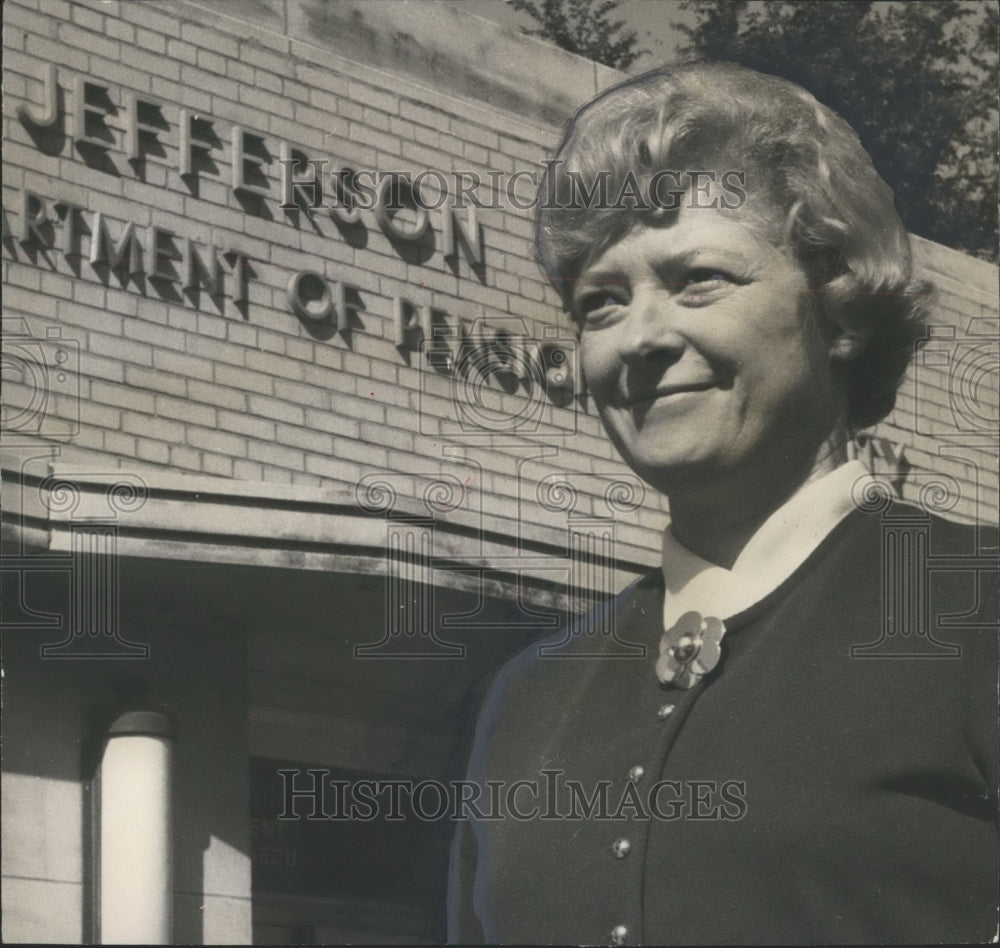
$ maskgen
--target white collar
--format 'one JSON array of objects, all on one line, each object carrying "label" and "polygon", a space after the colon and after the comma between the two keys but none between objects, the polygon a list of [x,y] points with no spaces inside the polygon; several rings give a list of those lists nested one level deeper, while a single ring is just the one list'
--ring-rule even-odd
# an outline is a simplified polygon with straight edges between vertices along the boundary
[{"label": "white collar", "polygon": [[855,507],[851,491],[859,480],[866,480],[871,476],[861,461],[851,461],[801,488],[763,523],[741,552],[731,569],[712,564],[683,546],[671,533],[669,522],[664,532],[662,563],[665,585],[663,616],[665,629],[672,627],[681,615],[691,610],[724,619],[743,611],[769,595],[801,565],[823,540]]}]

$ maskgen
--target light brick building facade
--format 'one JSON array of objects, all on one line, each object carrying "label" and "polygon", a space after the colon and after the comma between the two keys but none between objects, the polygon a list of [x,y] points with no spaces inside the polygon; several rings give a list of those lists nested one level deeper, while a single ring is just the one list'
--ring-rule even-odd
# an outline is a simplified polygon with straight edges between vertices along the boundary
[{"label": "light brick building facade", "polygon": [[[325,766],[350,775],[451,777],[478,682],[527,638],[600,601],[656,562],[666,505],[615,456],[577,374],[573,333],[531,256],[531,182],[575,107],[619,78],[616,73],[440,4],[302,0],[125,2],[12,0],[4,5],[4,474],[5,608],[4,940],[74,943],[98,937],[102,921],[93,814],[105,732],[96,723],[141,706],[172,721],[172,938],[192,943],[311,940],[425,941],[440,938],[445,832],[440,824],[403,839],[381,823],[367,837],[278,823],[272,814],[280,764]],[[891,415],[857,449],[901,493],[963,519],[997,519],[997,268],[915,238],[917,262],[940,289],[932,333]],[[421,211],[385,174],[423,175],[424,202],[448,187],[440,206]],[[343,168],[370,174],[356,213],[335,185]],[[351,851],[343,864],[320,854]]]}]

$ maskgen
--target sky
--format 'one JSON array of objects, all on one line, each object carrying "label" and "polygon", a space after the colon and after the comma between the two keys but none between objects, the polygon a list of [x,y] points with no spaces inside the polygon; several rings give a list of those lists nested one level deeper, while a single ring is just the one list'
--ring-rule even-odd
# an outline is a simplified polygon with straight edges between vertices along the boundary
[{"label": "sky", "polygon": [[[637,33],[640,47],[649,52],[637,61],[630,71],[643,71],[675,58],[677,45],[683,38],[670,26],[674,22],[693,23],[694,17],[680,8],[679,0],[622,0],[615,18],[624,20],[627,26]],[[449,0],[474,14],[512,28],[526,27],[531,28],[538,26],[529,16],[515,12],[505,0]]]},{"label": "sky", "polygon": [[[625,21],[626,25],[637,33],[640,48],[647,52],[627,71],[634,73],[654,68],[677,57],[677,47],[684,39],[673,27],[674,23],[681,22],[693,25],[698,20],[692,12],[681,9],[679,0],[621,0],[618,11],[612,17]],[[516,29],[522,27],[537,28],[535,21],[525,14],[520,14],[511,9],[508,0],[446,0],[466,9],[473,14]],[[959,0],[972,11],[990,4],[992,0]],[[894,4],[885,0],[877,0],[873,8],[884,10]]]}]

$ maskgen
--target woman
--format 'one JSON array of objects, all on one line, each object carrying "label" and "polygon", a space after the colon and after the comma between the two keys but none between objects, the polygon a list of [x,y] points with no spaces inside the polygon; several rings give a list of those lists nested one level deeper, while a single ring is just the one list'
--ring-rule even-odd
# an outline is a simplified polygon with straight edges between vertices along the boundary
[{"label": "woman", "polygon": [[453,851],[449,909],[452,941],[546,943],[866,943],[988,940],[996,928],[996,653],[984,602],[969,602],[970,583],[934,589],[934,613],[970,615],[958,659],[871,658],[865,648],[885,631],[883,538],[890,518],[901,517],[937,551],[969,550],[973,531],[898,505],[859,509],[866,472],[846,459],[849,434],[887,415],[919,331],[927,288],[912,280],[907,237],[886,188],[847,123],[791,83],[728,64],[697,64],[649,74],[605,93],[577,114],[543,185],[537,224],[538,254],[579,328],[582,369],[605,428],[628,465],[670,500],[662,566],[612,603],[617,639],[645,645],[645,660],[573,658],[574,642],[556,654],[534,646],[501,670],[481,711],[468,776],[499,805],[459,823]]}]

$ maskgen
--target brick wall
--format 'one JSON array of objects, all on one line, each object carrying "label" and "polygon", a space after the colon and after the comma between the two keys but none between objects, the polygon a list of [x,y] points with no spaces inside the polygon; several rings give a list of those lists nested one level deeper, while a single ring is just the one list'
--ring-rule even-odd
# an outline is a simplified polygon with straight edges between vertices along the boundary
[{"label": "brick wall", "polygon": [[[509,513],[511,500],[555,472],[614,474],[623,471],[587,402],[557,408],[536,390],[507,390],[495,379],[483,386],[420,368],[422,354],[401,351],[394,342],[393,299],[433,307],[442,325],[524,327],[531,338],[570,337],[552,289],[542,280],[531,255],[530,211],[509,206],[481,209],[484,269],[479,277],[460,245],[457,261],[443,258],[442,212],[430,211],[436,246],[431,249],[395,248],[367,211],[358,229],[342,229],[326,214],[281,211],[280,169],[275,160],[264,168],[263,195],[242,198],[231,189],[232,128],[242,126],[276,159],[284,141],[310,159],[381,171],[502,173],[534,169],[554,143],[554,129],[451,94],[418,87],[408,78],[352,63],[304,40],[289,39],[265,16],[260,27],[193,4],[20,2],[5,5],[6,139],[4,205],[12,235],[5,240],[6,312],[26,320],[23,330],[38,338],[54,327],[79,348],[79,391],[59,392],[48,409],[51,430],[80,421],[71,438],[53,437],[66,461],[84,460],[92,451],[136,471],[154,467],[279,483],[353,487],[371,469],[426,473],[441,468],[444,443],[467,440],[477,463],[485,513]],[[142,241],[154,226],[192,240],[203,257],[207,246],[248,258],[248,299],[237,306],[232,271],[223,257],[224,300],[186,294],[176,282],[126,280],[90,263],[94,213],[101,212],[113,248],[130,222]],[[327,337],[289,312],[285,288],[292,274],[309,268],[353,288],[353,331]],[[97,116],[112,138],[108,149],[80,149],[72,137],[73,88],[80,76],[105,88],[88,91],[98,109],[105,94],[116,114]],[[125,156],[128,93],[161,102],[156,140],[139,165]],[[181,108],[211,124],[197,131],[215,141],[193,179],[179,175]],[[23,102],[35,118],[44,111],[44,67],[54,62],[67,114],[52,134],[38,131],[16,114]],[[25,247],[18,237],[24,190],[43,199],[28,212],[50,218],[52,248]],[[455,401],[482,396],[485,425],[464,440]],[[56,201],[79,206],[76,260],[60,250],[66,211]],[[525,428],[488,435],[492,419],[527,409],[533,421]],[[640,547],[656,546],[655,529],[639,528],[634,518],[621,539]],[[28,406],[35,390],[13,379],[4,391],[8,406]],[[513,458],[553,445],[558,452],[519,469]],[[596,481],[583,489],[580,511],[591,513],[587,493],[604,491]],[[526,181],[516,191],[523,202],[533,193]],[[489,185],[476,192],[491,203]]]},{"label": "brick wall", "polygon": [[[496,184],[517,171],[535,169],[557,140],[550,114],[571,92],[584,101],[615,74],[522,38],[500,37],[525,56],[553,55],[560,63],[522,94],[469,36],[494,27],[450,11],[454,23],[415,21],[388,46],[382,33],[354,17],[360,63],[346,57],[352,42],[345,5],[259,3],[249,20],[246,5],[15,0],[4,5],[5,84],[4,269],[6,326],[32,341],[58,331],[74,372],[53,389],[35,440],[58,445],[63,461],[205,474],[257,481],[351,489],[373,469],[414,474],[411,492],[435,471],[457,471],[480,498],[486,515],[510,514],[512,500],[524,500],[542,520],[565,523],[566,509],[538,508],[536,492],[563,472],[581,490],[577,513],[609,513],[603,498],[608,478],[626,476],[585,397],[556,405],[540,391],[494,376],[482,385],[425,367],[423,354],[396,346],[394,298],[433,310],[439,327],[523,328],[531,339],[571,340],[554,295],[532,260],[530,211],[513,206],[508,194],[480,212],[484,266],[478,274],[464,249],[445,259],[443,211],[430,211],[432,242],[391,241],[368,210],[356,227],[339,226],[328,212],[283,211],[278,160],[284,143],[306,158],[377,171],[478,172],[486,182],[476,193],[491,204]],[[865,448],[877,466],[891,467],[901,443],[914,473],[927,469],[952,474],[966,490],[952,515],[969,517],[970,463],[943,455],[941,431],[913,434],[914,414],[941,419],[950,411],[947,368],[935,365],[929,390],[906,388],[896,412]],[[920,261],[943,287],[937,321],[957,323],[995,313],[995,269],[919,242]],[[342,333],[293,315],[286,297],[289,278],[307,269],[348,287],[350,329]],[[649,560],[658,546],[664,502],[647,490],[643,509],[615,512],[625,555]],[[268,155],[254,193],[233,190],[234,128],[244,128],[247,153]],[[110,272],[99,260],[116,252],[129,224],[145,249],[145,278]],[[108,147],[84,147],[74,139],[75,87],[85,79],[84,98]],[[184,290],[181,259],[164,265],[164,279],[150,277],[156,254],[184,253],[184,238],[196,248],[194,287]],[[129,95],[148,101],[137,114],[156,134],[140,136],[142,161],[128,160]],[[3,395],[9,411],[31,412],[38,386],[8,374]],[[217,248],[223,293],[213,300],[196,278],[211,246]],[[61,119],[45,130],[45,68],[56,63]],[[202,150],[194,150],[193,175],[181,176],[183,109]],[[979,506],[996,514],[996,485],[987,472]],[[431,33],[462,62],[440,67],[441,54],[426,47]],[[980,470],[987,468],[993,443],[973,447]],[[457,443],[468,460],[462,465],[443,453]],[[33,240],[24,244],[25,211],[35,226]],[[530,417],[512,431],[496,419]],[[413,16],[375,4],[379,16]],[[155,227],[174,235],[148,245]],[[522,181],[514,191],[523,201],[533,189]],[[911,494],[921,486],[912,474],[902,488]]]},{"label": "brick wall", "polygon": [[[920,274],[935,285],[936,299],[929,318],[928,337],[916,354],[899,393],[895,410],[873,431],[875,444],[866,454],[876,470],[890,471],[900,466],[900,459],[891,464],[888,455],[899,455],[906,475],[901,492],[907,500],[920,501],[954,519],[997,523],[998,515],[997,445],[1000,438],[998,375],[1000,364],[997,267],[917,237],[913,239],[914,257]],[[883,447],[877,443],[882,438],[889,442]]]}]

